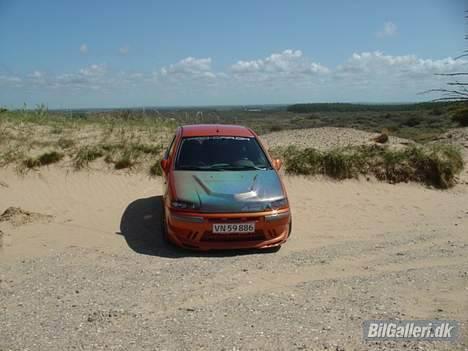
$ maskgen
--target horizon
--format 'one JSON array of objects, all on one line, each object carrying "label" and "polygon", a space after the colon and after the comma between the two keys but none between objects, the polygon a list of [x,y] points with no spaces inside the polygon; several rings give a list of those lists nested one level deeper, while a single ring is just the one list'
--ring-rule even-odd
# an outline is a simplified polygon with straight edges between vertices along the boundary
[{"label": "horizon", "polygon": [[0,0],[0,31],[6,34],[0,59],[0,105],[12,109],[43,104],[54,110],[77,109],[113,109],[151,107],[176,108],[226,106],[287,105],[298,103],[334,103],[405,104],[431,101],[438,95],[423,95],[424,91],[444,86],[446,79],[439,75],[468,69],[468,59],[457,58],[465,49],[464,1],[418,0],[410,3],[400,0],[389,3],[377,3],[367,0],[352,3],[335,0],[317,5],[302,0],[293,4],[262,1],[221,4],[213,0],[195,4],[143,1],[136,4],[119,1],[65,3],[55,0],[44,2]]},{"label": "horizon", "polygon": [[49,111],[53,112],[70,111],[86,111],[90,112],[99,111],[128,110],[160,109],[169,110],[174,110],[178,109],[189,110],[198,108],[203,109],[231,108],[233,109],[259,107],[265,107],[278,108],[304,104],[309,105],[324,105],[328,104],[333,105],[351,105],[374,106],[399,106],[397,105],[408,106],[422,104],[444,104],[457,103],[457,101],[437,101],[429,100],[427,101],[414,101],[404,102],[400,101],[394,102],[365,102],[361,101],[351,102],[341,101],[327,102],[323,101],[317,102],[300,102],[288,103],[266,104],[241,104],[197,105],[170,105],[125,106],[107,107],[109,106],[96,107],[62,108],[50,108],[45,104],[38,104],[35,106],[25,106],[13,108],[9,110],[16,111],[22,110],[29,111],[33,111],[43,107]]}]

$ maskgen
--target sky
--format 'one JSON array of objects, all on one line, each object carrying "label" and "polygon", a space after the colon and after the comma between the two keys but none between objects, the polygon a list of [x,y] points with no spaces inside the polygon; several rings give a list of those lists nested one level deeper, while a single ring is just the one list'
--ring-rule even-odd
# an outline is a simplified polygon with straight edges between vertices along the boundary
[{"label": "sky", "polygon": [[302,102],[402,102],[425,101],[437,97],[420,93],[428,89],[442,87],[447,79],[436,74],[456,72],[468,68],[468,58],[455,59],[468,47],[464,37],[467,27],[463,12],[468,9],[468,0],[341,0],[305,1],[247,0],[231,1],[209,0],[190,1],[50,0],[46,1],[0,0],[0,105],[12,108],[44,104],[52,108],[89,108],[155,106],[184,106],[278,104]]}]

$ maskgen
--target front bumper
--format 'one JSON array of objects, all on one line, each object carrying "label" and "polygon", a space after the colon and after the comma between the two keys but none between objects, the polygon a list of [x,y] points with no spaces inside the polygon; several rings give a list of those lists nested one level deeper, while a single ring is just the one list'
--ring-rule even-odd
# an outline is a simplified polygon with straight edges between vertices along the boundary
[{"label": "front bumper", "polygon": [[[255,248],[260,249],[278,246],[282,244],[287,240],[289,233],[289,227],[291,216],[289,209],[282,209],[277,211],[273,211],[249,213],[195,213],[170,210],[166,211],[166,216],[165,220],[167,237],[172,242],[178,246],[185,248],[197,250],[209,250],[240,249]],[[242,223],[244,222],[255,222],[255,233],[248,233],[214,234],[212,228],[214,223]]]}]

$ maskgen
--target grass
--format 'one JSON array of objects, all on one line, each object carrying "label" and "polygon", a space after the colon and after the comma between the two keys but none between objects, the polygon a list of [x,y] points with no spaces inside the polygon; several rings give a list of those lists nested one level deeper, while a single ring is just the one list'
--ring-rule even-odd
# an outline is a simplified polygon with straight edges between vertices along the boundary
[{"label": "grass", "polygon": [[162,172],[161,165],[160,166],[161,159],[159,159],[154,163],[152,164],[149,170],[150,175],[153,176],[162,176]]},{"label": "grass", "polygon": [[28,158],[23,161],[23,166],[30,169],[48,165],[56,163],[63,159],[64,155],[64,154],[56,151],[52,151],[50,152],[46,152],[35,158]]},{"label": "grass", "polygon": [[412,146],[402,149],[395,149],[374,145],[343,148],[326,151],[320,151],[311,148],[301,149],[294,147],[289,147],[283,150],[276,150],[275,154],[282,153],[286,163],[286,172],[290,174],[315,175],[322,174],[335,179],[343,179],[356,178],[360,175],[373,175],[378,179],[392,183],[415,181],[443,189],[451,187],[455,184],[456,177],[464,167],[463,159],[460,150],[454,146],[442,144],[434,144],[425,146]]},{"label": "grass", "polygon": [[75,141],[71,139],[62,137],[57,141],[57,146],[58,146],[62,149],[69,149],[75,146]]},{"label": "grass", "polygon": [[[259,134],[290,129],[322,127],[350,127],[375,132],[387,128],[390,135],[403,137],[423,143],[437,139],[440,134],[461,123],[458,119],[452,120],[452,115],[464,107],[457,104],[426,104],[391,106],[387,105],[371,106],[364,105],[350,106],[341,104],[333,105],[314,104],[302,112],[288,112],[285,106],[262,107],[255,109],[241,107],[217,108],[146,109],[102,111],[51,111],[41,104],[34,110],[3,111],[0,115],[0,167],[15,163],[26,167],[33,168],[60,161],[66,154],[75,169],[82,169],[101,158],[115,169],[143,169],[154,177],[161,174],[159,162],[163,149],[168,143],[177,125],[199,123],[218,123],[241,124],[252,128]],[[285,157],[287,172],[294,174],[324,174],[337,179],[355,178],[362,174],[373,174],[378,178],[389,182],[420,181],[442,188],[451,186],[459,167],[459,152],[441,147],[434,149],[429,144],[419,149],[408,148],[399,150],[378,147],[369,147],[338,149],[325,152],[312,149],[299,150],[294,148],[278,150]],[[42,151],[51,149],[61,150],[54,156]],[[39,153],[40,157],[25,157]]]},{"label": "grass", "polygon": [[129,168],[131,168],[136,164],[138,157],[138,155],[134,153],[130,150],[125,150],[121,155],[114,163],[114,168],[117,170]]},{"label": "grass", "polygon": [[88,166],[90,162],[91,162],[105,155],[102,149],[96,146],[84,146],[77,151],[73,159],[73,164],[75,169],[81,169]]}]

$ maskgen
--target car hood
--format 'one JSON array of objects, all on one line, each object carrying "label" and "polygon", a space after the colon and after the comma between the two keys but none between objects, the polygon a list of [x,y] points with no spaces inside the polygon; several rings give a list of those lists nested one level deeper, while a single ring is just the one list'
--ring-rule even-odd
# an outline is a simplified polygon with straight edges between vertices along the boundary
[{"label": "car hood", "polygon": [[176,196],[178,200],[194,203],[199,210],[203,212],[252,212],[268,210],[272,201],[281,199],[285,196],[283,190],[278,174],[273,170],[255,170],[251,171],[173,171]]}]

